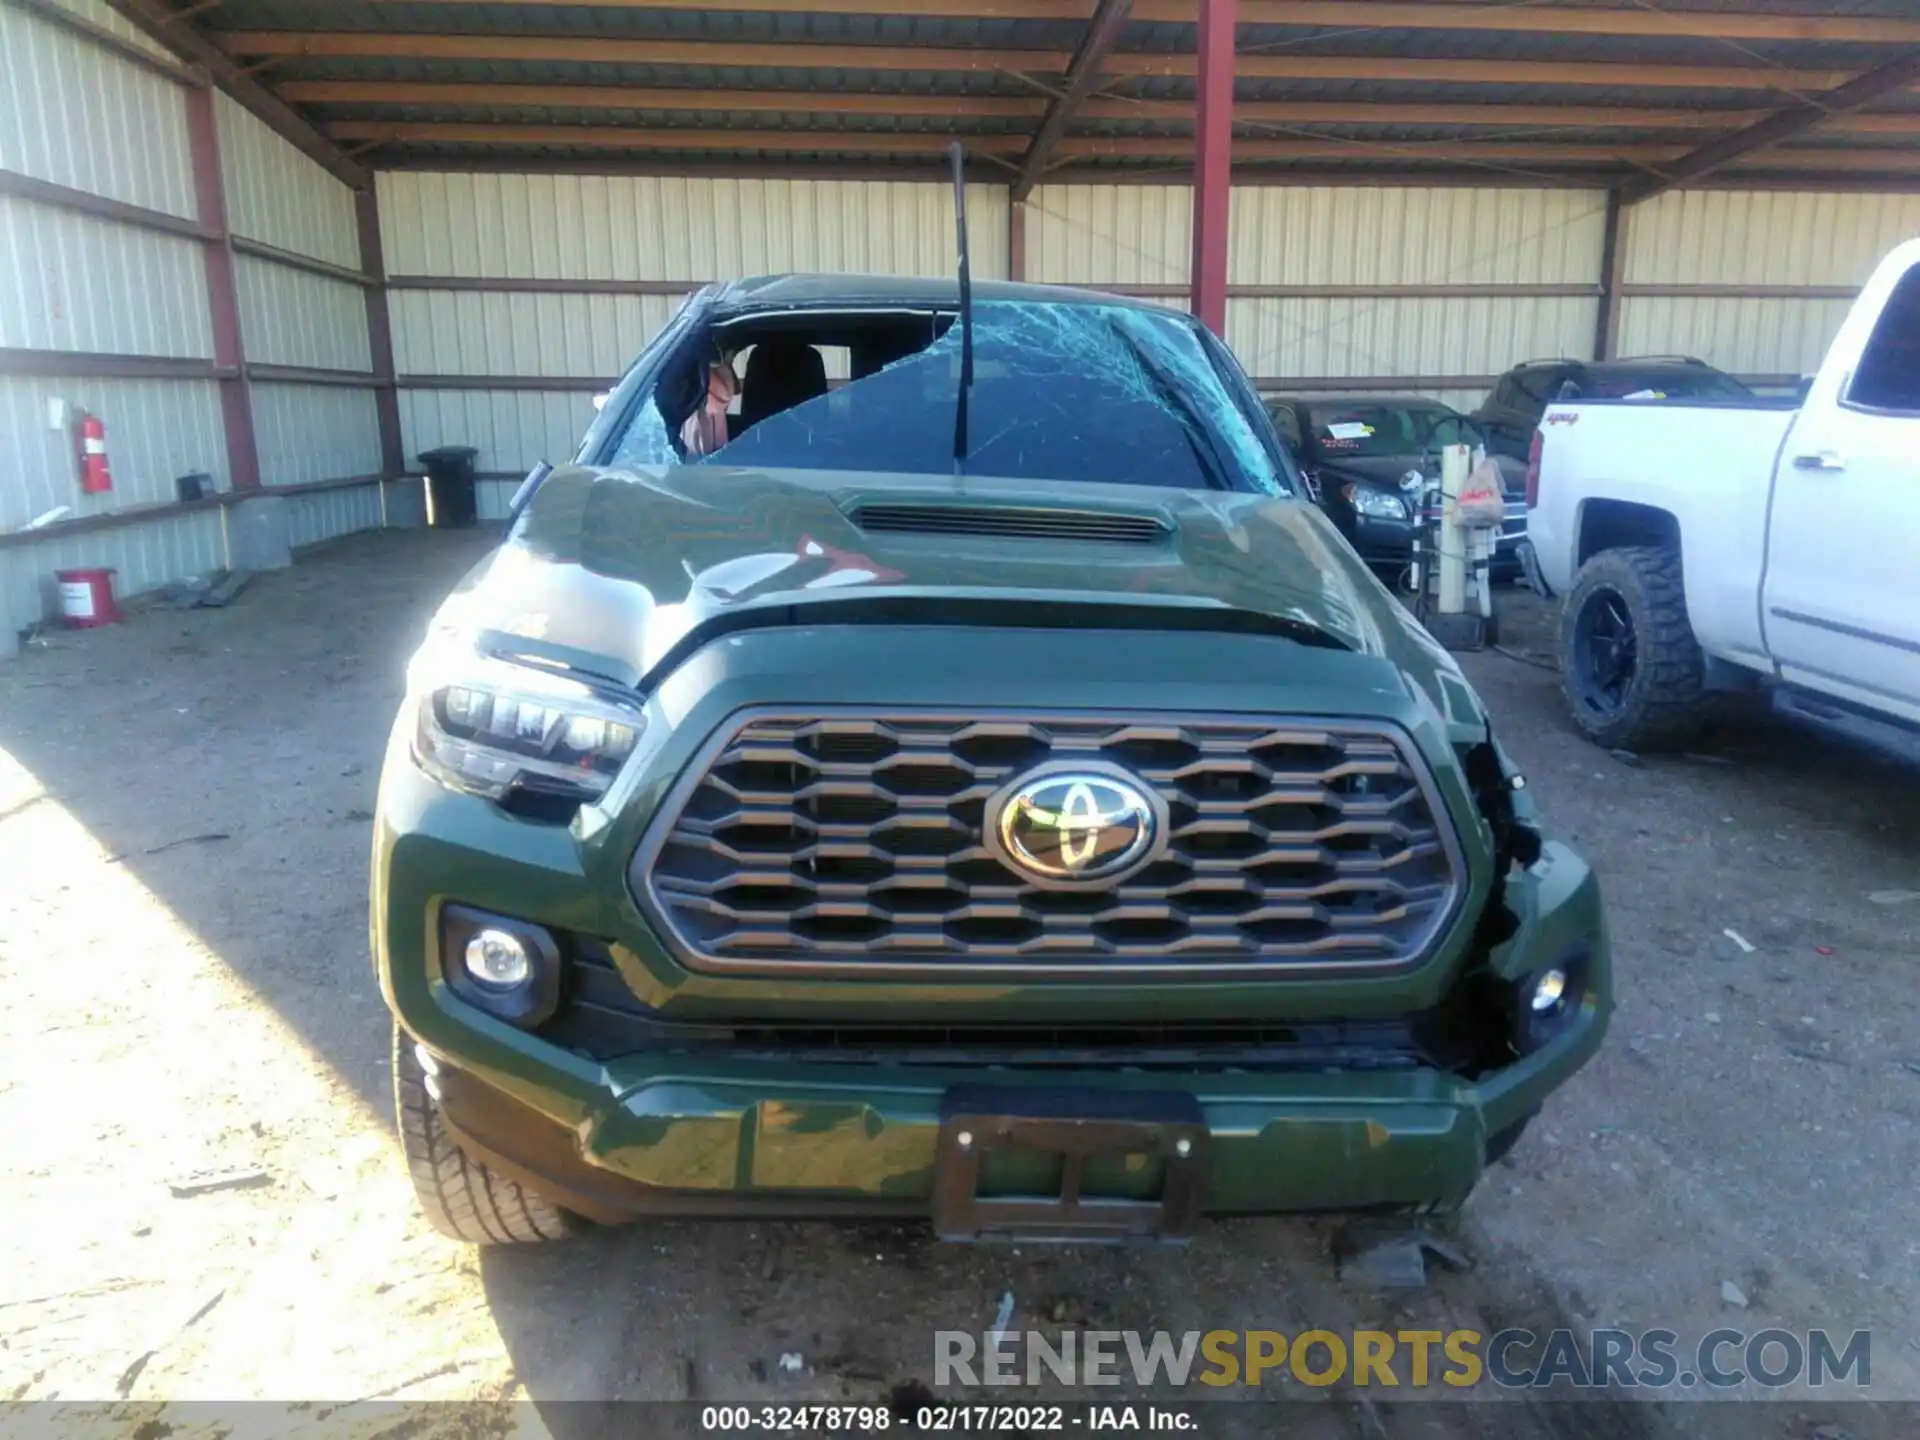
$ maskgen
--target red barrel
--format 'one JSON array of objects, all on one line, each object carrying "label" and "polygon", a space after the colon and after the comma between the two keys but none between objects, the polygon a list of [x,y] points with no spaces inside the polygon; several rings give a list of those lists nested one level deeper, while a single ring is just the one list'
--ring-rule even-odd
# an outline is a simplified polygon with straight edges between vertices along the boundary
[{"label": "red barrel", "polygon": [[89,567],[56,570],[60,596],[60,616],[68,628],[92,628],[118,622],[122,617],[115,604],[114,589],[115,568]]}]

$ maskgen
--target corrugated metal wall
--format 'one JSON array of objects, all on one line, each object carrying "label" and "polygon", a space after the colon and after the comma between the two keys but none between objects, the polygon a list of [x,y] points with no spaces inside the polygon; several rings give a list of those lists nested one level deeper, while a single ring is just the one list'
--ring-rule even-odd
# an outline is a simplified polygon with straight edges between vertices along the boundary
[{"label": "corrugated metal wall", "polygon": [[123,16],[104,0],[52,0],[57,7],[85,20],[157,58],[178,62],[178,58]]},{"label": "corrugated metal wall", "polygon": [[[1632,210],[1627,231],[1626,286],[1779,288],[1860,286],[1890,247],[1920,235],[1920,196],[1680,190]],[[1849,309],[1849,301],[1782,294],[1769,297],[1629,294],[1622,309],[1620,350],[1623,354],[1680,353],[1695,355],[1736,374],[1791,375],[1815,369]]]},{"label": "corrugated metal wall", "polygon": [[[569,454],[590,419],[595,384],[617,375],[678,305],[683,294],[562,294],[408,289],[408,276],[553,281],[701,282],[792,270],[947,275],[953,270],[952,191],[940,184],[837,180],[726,180],[395,172],[377,176],[387,272],[401,282],[390,298],[406,454],[444,443],[475,444],[483,471],[522,472],[537,460]],[[974,186],[967,192],[975,274],[985,279],[1006,276],[1008,203],[1004,187]],[[581,380],[577,389],[461,388],[405,383],[404,376]]]},{"label": "corrugated metal wall", "polygon": [[358,285],[240,254],[236,258],[236,283],[244,346],[248,361],[368,373],[372,367],[363,293]]},{"label": "corrugated metal wall", "polygon": [[[1595,286],[1601,263],[1604,202],[1590,193],[1575,191],[1399,188],[1243,188],[1235,193],[1230,223],[1228,284],[1247,287],[1316,286]],[[1228,300],[1228,339],[1255,377],[1359,377],[1489,376],[1528,356],[1589,353],[1599,299],[1586,296],[1253,297]]]},{"label": "corrugated metal wall", "polygon": [[232,233],[352,269],[359,269],[358,232],[351,190],[224,93],[216,93],[215,100],[220,136],[223,181]]},{"label": "corrugated metal wall", "polygon": [[1026,280],[1092,286],[1135,285],[1186,286],[1191,258],[1191,187],[1182,186],[1110,185],[1058,185],[1036,187],[1026,202]]},{"label": "corrugated metal wall", "polygon": [[[18,528],[61,505],[71,506],[74,515],[103,514],[130,506],[173,501],[175,477],[200,470],[213,475],[223,490],[228,480],[218,387],[214,381],[41,378],[0,376],[0,436],[6,458],[6,471],[0,474],[0,532]],[[107,419],[114,490],[106,495],[82,496],[76,485],[74,444],[69,431],[49,428],[46,402],[55,395]]]},{"label": "corrugated metal wall", "polygon": [[180,216],[195,214],[183,95],[172,82],[23,10],[0,6],[0,92],[9,102],[0,106],[0,166],[42,179]]},{"label": "corrugated metal wall", "polygon": [[[402,283],[392,296],[397,371],[414,380],[500,378],[499,387],[406,384],[400,400],[408,454],[443,442],[478,445],[483,469],[512,473],[566,451],[589,420],[591,392],[618,372],[682,299],[676,294],[518,293],[407,288],[409,277],[503,281],[687,282],[790,269],[950,273],[951,199],[942,185],[839,181],[750,181],[401,172],[378,177],[387,267]],[[1239,187],[1230,221],[1228,338],[1251,374],[1273,387],[1324,388],[1341,380],[1392,381],[1471,409],[1496,375],[1525,358],[1592,354],[1599,303],[1606,202],[1598,191],[1443,187]],[[1651,202],[1630,224],[1627,284],[1856,285],[1889,244],[1920,229],[1920,198],[1689,191]],[[1191,189],[1131,184],[1039,186],[1025,203],[1025,279],[1157,291],[1161,302],[1182,307],[1190,259]],[[1768,299],[1634,297],[1623,302],[1624,353],[1688,352],[1743,375],[1797,370],[1817,361],[1847,302],[1799,295]],[[969,192],[977,275],[1007,273],[1006,193],[996,186]],[[540,379],[580,381],[569,391],[532,388]]]},{"label": "corrugated metal wall", "polygon": [[355,532],[379,528],[382,524],[380,485],[369,485],[287,496],[289,543],[296,548]]},{"label": "corrugated metal wall", "polygon": [[263,486],[271,487],[378,474],[382,466],[374,392],[370,390],[254,381],[251,387],[257,446]]},{"label": "corrugated metal wall", "polygon": [[[223,180],[233,234],[345,268],[359,269],[359,241],[353,194],[344,185],[231,99],[216,95]],[[236,277],[243,346],[248,362],[370,374],[373,365],[362,286],[257,256],[236,256]],[[374,391],[327,384],[254,381],[250,389],[263,486],[269,487],[379,473],[382,462]],[[296,502],[306,544],[345,531],[325,531],[327,522],[360,529],[369,514],[377,525],[377,493],[371,484],[359,498],[341,503]]]},{"label": "corrugated metal wall", "polygon": [[153,589],[180,578],[205,573],[226,564],[221,511],[216,508],[195,510],[111,529],[57,538],[20,546],[0,547],[0,611],[15,628],[22,628],[55,610],[54,572],[61,567],[108,566],[118,570],[117,589],[122,596]]},{"label": "corrugated metal wall", "polygon": [[410,375],[612,377],[624,371],[643,339],[655,333],[681,304],[685,293],[670,295],[575,294],[552,295],[403,290],[390,296],[396,370]]},{"label": "corrugated metal wall", "polygon": [[[173,500],[175,476],[205,470],[225,485],[227,469],[217,385],[202,379],[105,379],[9,374],[0,383],[0,531],[13,530],[63,505],[72,519]],[[0,168],[185,218],[195,214],[184,92],[163,77],[24,10],[2,7],[0,28]],[[204,270],[196,242],[22,200],[0,200],[0,348],[210,360],[213,352]],[[162,521],[0,548],[0,650],[14,631],[42,618],[55,565],[117,565],[122,591],[144,588],[222,562],[218,514],[198,512]],[[79,493],[72,434],[49,425],[50,400],[90,409],[107,423],[115,489],[104,496]],[[70,5],[75,12],[124,34],[127,27],[102,6]]]},{"label": "corrugated metal wall", "polygon": [[[1592,354],[1604,236],[1604,198],[1593,191],[1395,187],[1239,187],[1233,194],[1229,245],[1228,339],[1252,375],[1270,382],[1393,377],[1490,378],[1524,358]],[[1890,246],[1920,233],[1920,196],[1681,190],[1630,212],[1620,346],[1622,354],[1686,353],[1743,376],[1791,374],[1815,367],[1849,307],[1848,299],[1793,291],[1858,287]],[[1185,285],[1190,261],[1190,190],[1181,186],[1040,186],[1028,202],[1027,279],[1120,287]],[[1479,295],[1260,295],[1262,289],[1468,286],[1587,292]],[[1632,294],[1648,286],[1775,290],[1765,296]],[[1456,403],[1478,403],[1479,387],[1410,386]]]},{"label": "corrugated metal wall", "polygon": [[1268,298],[1229,299],[1227,337],[1247,370],[1264,385],[1289,378],[1323,381],[1334,378],[1492,377],[1523,358],[1589,355],[1594,334],[1596,299],[1563,297],[1429,298]]},{"label": "corrugated metal wall", "polygon": [[201,253],[195,241],[12,198],[0,198],[0,345],[18,348],[211,359],[213,347]]},{"label": "corrugated metal wall", "polygon": [[[1229,245],[1228,338],[1248,371],[1262,381],[1492,376],[1523,357],[1589,353],[1595,329],[1605,202],[1593,192],[1466,188],[1239,187],[1232,198]],[[1185,286],[1189,272],[1191,190],[1183,186],[1063,185],[1038,187],[1027,205],[1027,279],[1115,287]],[[1585,288],[1586,294],[1426,295],[1257,293],[1336,288],[1352,292],[1407,286]],[[1413,385],[1454,402],[1480,399],[1477,389]]]},{"label": "corrugated metal wall", "polygon": [[406,453],[410,458],[441,445],[473,445],[479,452],[477,464],[482,471],[514,475],[515,479],[482,482],[479,493],[480,518],[498,518],[505,513],[504,499],[518,485],[518,478],[543,457],[557,463],[572,456],[593,416],[590,390],[562,391],[407,388],[400,391],[399,408]]},{"label": "corrugated metal wall", "polygon": [[[86,357],[49,362],[46,370],[109,371],[151,359],[211,362],[215,355],[205,263],[199,241],[35,201],[0,197],[0,348]],[[16,354],[0,386],[0,534],[65,506],[67,521],[104,519],[176,501],[178,476],[205,471],[223,491],[231,482],[218,382],[210,378],[99,378],[25,373]],[[21,6],[0,11],[0,169],[173,216],[198,219],[185,87]],[[213,97],[233,234],[339,266],[359,268],[354,200],[347,189],[223,94]],[[198,509],[0,546],[0,650],[14,631],[43,617],[54,565],[115,565],[121,593],[133,593],[225,562],[220,513]],[[372,363],[362,287],[265,258],[236,258],[243,351],[250,362],[371,375]],[[262,478],[269,487],[378,473],[381,461],[374,392],[363,387],[256,381],[252,387]],[[296,544],[379,523],[377,486],[288,497]],[[114,489],[98,496],[80,493],[69,420],[75,406],[97,414],[106,426]],[[165,54],[101,0],[60,0],[65,9],[153,53]]]},{"label": "corrugated metal wall", "polygon": [[[701,281],[792,270],[944,275],[953,267],[953,215],[950,189],[940,184],[833,180],[749,180],[396,172],[378,175],[386,265],[390,274]],[[1007,200],[1003,187],[974,186],[967,192],[976,270],[983,276],[1005,275]]]}]

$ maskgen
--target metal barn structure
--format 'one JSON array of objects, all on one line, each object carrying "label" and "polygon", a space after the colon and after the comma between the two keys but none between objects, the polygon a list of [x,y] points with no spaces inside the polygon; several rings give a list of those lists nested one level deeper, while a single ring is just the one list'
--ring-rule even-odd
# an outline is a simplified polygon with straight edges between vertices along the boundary
[{"label": "metal barn structure", "polygon": [[[789,268],[947,274],[953,263],[953,203],[940,166],[951,135],[967,142],[975,274],[1094,286],[1196,306],[1267,389],[1414,389],[1470,405],[1502,369],[1526,357],[1680,352],[1778,384],[1814,363],[1875,258],[1920,228],[1920,18],[1905,0],[1550,0],[1524,5],[1446,0],[475,0],[0,0],[0,454],[0,652],[45,613],[59,566],[114,565],[123,594],[226,563],[235,509],[268,501],[295,546],[384,523],[422,450],[457,441],[480,447],[487,514],[532,461],[568,454],[600,392],[689,290],[709,280]],[[82,410],[104,423],[114,488],[79,490],[72,416]]]}]

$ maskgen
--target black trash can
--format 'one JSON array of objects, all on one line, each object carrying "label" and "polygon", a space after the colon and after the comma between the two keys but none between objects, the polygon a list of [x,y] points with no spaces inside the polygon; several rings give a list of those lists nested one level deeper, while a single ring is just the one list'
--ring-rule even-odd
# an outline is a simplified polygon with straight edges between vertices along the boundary
[{"label": "black trash can", "polygon": [[467,446],[444,446],[419,454],[418,461],[426,469],[430,505],[431,523],[434,527],[461,528],[474,526],[477,521],[476,480],[475,463],[478,452],[476,448]]}]

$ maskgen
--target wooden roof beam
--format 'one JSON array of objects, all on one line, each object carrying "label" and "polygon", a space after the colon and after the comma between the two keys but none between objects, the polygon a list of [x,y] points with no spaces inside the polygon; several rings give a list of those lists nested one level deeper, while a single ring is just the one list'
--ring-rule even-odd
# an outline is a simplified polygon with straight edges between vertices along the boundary
[{"label": "wooden roof beam", "polygon": [[[1041,119],[1048,103],[1038,98],[849,92],[735,90],[548,84],[294,80],[277,87],[282,99],[299,104],[405,104],[482,107],[911,116],[927,118]],[[1283,101],[1240,101],[1235,105],[1235,123],[1431,125],[1716,130],[1747,125],[1766,117],[1767,111],[1590,106]],[[1193,123],[1193,101],[1106,98],[1086,100],[1077,110],[1077,119]],[[1920,112],[1843,116],[1822,127],[1834,133],[1920,135]]]},{"label": "wooden roof beam", "polygon": [[[1424,141],[1410,142],[1377,142],[1331,137],[1274,140],[1235,139],[1235,163],[1278,162],[1307,159],[1328,159],[1395,164],[1500,162],[1518,165],[1647,166],[1670,164],[1689,152],[1683,145],[1651,143],[1612,144]],[[1766,165],[1784,168],[1876,169],[1920,171],[1920,154],[1892,149],[1794,150],[1767,159]],[[1075,137],[1063,140],[1058,150],[1062,158],[1189,158],[1193,142],[1184,137]]]},{"label": "wooden roof beam", "polygon": [[282,83],[277,90],[287,101],[304,104],[433,104],[450,106],[649,110],[667,111],[909,116],[938,118],[1000,118],[1034,120],[1044,116],[1047,102],[1038,98],[912,94],[742,90],[462,82],[294,81]]},{"label": "wooden roof beam", "polygon": [[1832,90],[1796,102],[1751,125],[1691,151],[1660,170],[1657,176],[1635,181],[1623,188],[1622,202],[1633,205],[1818,128],[1835,116],[1843,115],[1920,83],[1920,47],[1915,49]]},{"label": "wooden roof beam", "polygon": [[[1682,11],[1623,5],[1598,7],[1545,4],[1452,3],[1436,0],[1240,0],[1241,24],[1555,34],[1805,42],[1920,43],[1920,21],[1847,15],[1824,16]],[[1194,0],[1137,0],[1136,19],[1166,21],[1194,17]]]},{"label": "wooden roof beam", "polygon": [[[545,36],[332,32],[230,31],[218,35],[229,54],[256,57],[398,58],[646,64],[777,69],[822,69],[949,73],[1065,73],[1072,57],[1055,51],[786,43],[752,43]],[[1788,69],[1769,66],[1642,65],[1613,62],[1441,59],[1382,56],[1278,55],[1245,52],[1236,58],[1236,72],[1243,80],[1260,78],[1630,86],[1701,90],[1722,89],[1816,91],[1836,89],[1853,78],[1851,71]],[[1113,51],[1101,67],[1111,76],[1194,76],[1197,62],[1193,54]],[[155,0],[114,0],[120,4],[152,4]]]},{"label": "wooden roof beam", "polygon": [[[1236,73],[1240,79],[1323,79],[1479,83],[1593,85],[1700,90],[1725,89],[1805,91],[1833,88],[1853,77],[1849,71],[1788,69],[1764,65],[1738,66],[1660,65],[1576,61],[1424,59],[1396,56],[1282,55],[1253,52],[1236,56]],[[1109,57],[1108,72],[1118,76],[1193,76],[1195,56],[1128,51]]]},{"label": "wooden roof beam", "polygon": [[[639,129],[625,126],[514,125],[340,121],[327,128],[337,140],[395,145],[454,144],[494,147],[526,146],[636,152],[766,152],[936,156],[944,153],[949,137],[942,133],[848,130]],[[1490,162],[1543,166],[1623,167],[1671,164],[1689,152],[1684,146],[1655,144],[1611,145],[1429,142],[1386,145],[1331,138],[1291,140],[1235,140],[1235,159],[1241,163],[1279,163],[1309,160],[1440,166]],[[1920,174],[1920,154],[1904,149],[1795,150],[1766,157],[1766,169]],[[1061,160],[1129,158],[1192,161],[1192,142],[1184,137],[1068,137],[1063,137],[1054,151]],[[1024,154],[1028,141],[1017,135],[967,137],[968,153],[986,157]]]},{"label": "wooden roof beam", "polygon": [[[1920,44],[1920,20],[1859,15],[1814,15],[1655,10],[1618,3],[1602,7],[1532,4],[1450,3],[1440,0],[1240,0],[1239,23],[1337,28],[1375,28],[1759,41]],[[732,11],[887,16],[902,14],[901,0],[659,0],[591,0],[597,8],[662,11]],[[942,18],[1086,21],[1096,10],[1095,0],[913,0],[913,13]],[[1134,0],[1134,19],[1159,23],[1196,23],[1198,0]],[[580,0],[421,0],[433,4],[511,5],[520,9],[574,7]]]},{"label": "wooden roof beam", "polygon": [[221,32],[220,42],[231,55],[290,57],[445,59],[645,64],[779,69],[862,69],[930,72],[1065,71],[1070,56],[1050,51],[790,43],[688,41],[524,35],[481,35],[432,33],[233,31]]},{"label": "wooden roof beam", "polygon": [[1063,91],[1050,102],[1045,115],[1024,156],[1011,192],[1013,201],[1023,201],[1040,178],[1051,155],[1084,102],[1102,84],[1102,66],[1128,20],[1133,0],[1100,0],[1068,68]]},{"label": "wooden roof beam", "polygon": [[[648,151],[759,151],[945,155],[951,137],[943,132],[904,133],[896,131],[828,130],[641,129],[624,126],[508,125],[463,123],[343,121],[329,125],[326,132],[336,140],[397,144],[439,143]],[[1019,155],[1029,142],[1021,135],[966,136],[968,153],[983,156]]]},{"label": "wooden roof beam", "polygon": [[[1239,100],[1234,109],[1235,124],[1315,124],[1410,125],[1579,130],[1611,127],[1656,130],[1717,130],[1752,123],[1769,112],[1754,110],[1529,104],[1425,104],[1402,102],[1369,102],[1257,101]],[[1084,120],[1156,121],[1191,124],[1194,108],[1191,101],[1145,101],[1118,98],[1089,101],[1080,112]],[[1920,135],[1920,111],[1842,116],[1822,127],[1830,132],[1867,135]]]}]

